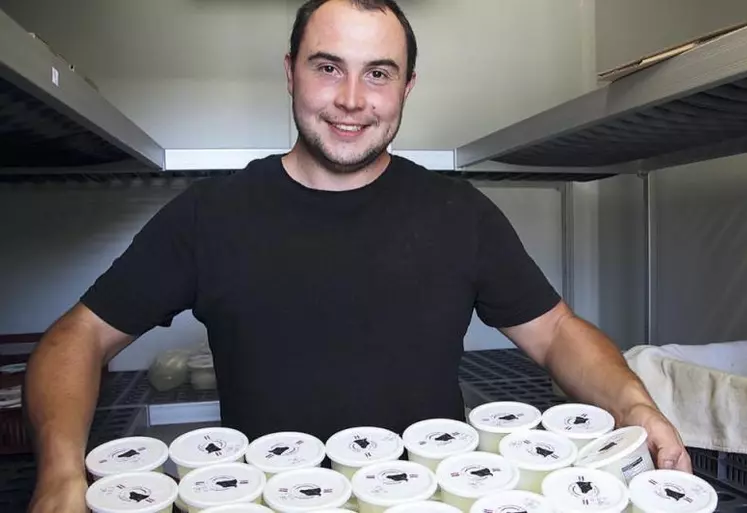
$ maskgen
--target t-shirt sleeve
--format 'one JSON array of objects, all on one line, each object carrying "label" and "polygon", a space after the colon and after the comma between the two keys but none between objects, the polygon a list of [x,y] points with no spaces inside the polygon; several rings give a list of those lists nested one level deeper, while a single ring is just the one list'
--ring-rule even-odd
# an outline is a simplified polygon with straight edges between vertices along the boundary
[{"label": "t-shirt sleeve", "polygon": [[517,233],[503,212],[485,196],[481,201],[482,205],[480,218],[478,222],[478,245],[476,261],[477,276],[476,280],[477,290],[475,309],[478,316],[485,324],[497,328],[502,328],[520,325],[536,318],[547,312],[557,305],[561,298],[534,260],[527,252]]},{"label": "t-shirt sleeve", "polygon": [[157,326],[169,326],[177,314],[193,306],[196,286],[195,245],[194,235],[196,203],[195,186],[192,186],[161,208],[134,237],[129,246],[93,284],[81,298],[81,302],[114,328],[131,335],[138,336]]}]

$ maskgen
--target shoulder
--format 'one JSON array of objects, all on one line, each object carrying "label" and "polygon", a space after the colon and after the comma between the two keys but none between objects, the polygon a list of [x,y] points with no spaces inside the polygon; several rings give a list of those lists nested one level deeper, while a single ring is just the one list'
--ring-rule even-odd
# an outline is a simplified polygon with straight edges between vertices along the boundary
[{"label": "shoulder", "polygon": [[428,196],[482,214],[499,209],[496,205],[471,182],[465,177],[457,173],[430,170],[423,166],[403,157],[393,156],[393,163],[396,167],[397,173],[401,174],[409,189],[419,194]]}]

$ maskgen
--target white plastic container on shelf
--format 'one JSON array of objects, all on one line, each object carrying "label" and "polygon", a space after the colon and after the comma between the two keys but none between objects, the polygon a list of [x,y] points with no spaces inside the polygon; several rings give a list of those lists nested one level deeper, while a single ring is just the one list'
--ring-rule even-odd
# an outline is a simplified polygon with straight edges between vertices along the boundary
[{"label": "white plastic container on shelf", "polygon": [[533,429],[539,425],[542,415],[539,409],[531,405],[519,402],[502,401],[483,404],[472,410],[469,415],[469,422],[479,433],[479,451],[499,453],[499,446],[501,439],[510,433],[519,430]]},{"label": "white plastic container on shelf", "polygon": [[615,426],[615,419],[610,413],[603,409],[592,405],[575,403],[554,406],[544,411],[542,415],[542,425],[546,430],[563,435],[573,440],[580,449],[592,441],[614,430]]},{"label": "white plastic container on shelf", "polygon": [[635,476],[641,473],[655,468],[647,444],[647,433],[645,429],[639,426],[631,426],[616,430],[588,444],[579,451],[576,466],[600,469],[614,475],[624,483],[628,485]]},{"label": "white plastic container on shelf", "polygon": [[387,509],[385,513],[462,513],[462,510],[450,505],[434,501],[421,501],[419,502],[409,503]]},{"label": "white plastic container on shelf", "polygon": [[163,465],[168,458],[169,454],[168,446],[160,440],[149,437],[128,437],[114,440],[100,445],[89,452],[85,459],[86,468],[94,480],[107,476],[116,474],[138,472],[163,472]]},{"label": "white plastic container on shelf", "polygon": [[580,467],[562,469],[551,473],[542,482],[542,494],[552,502],[556,513],[622,513],[627,507],[629,503],[629,494],[625,485],[609,473],[599,470]]},{"label": "white plastic container on shelf", "polygon": [[183,478],[190,470],[209,465],[238,462],[244,457],[249,443],[247,437],[239,431],[230,428],[218,427],[210,427],[195,430],[185,433],[174,440],[169,447],[169,456],[176,465],[179,478]]},{"label": "white plastic container on shelf", "polygon": [[255,466],[267,474],[268,478],[276,474],[292,470],[312,468],[320,466],[325,457],[325,447],[322,441],[311,435],[298,432],[280,432],[266,435],[256,439],[250,443],[245,456],[246,462]]},{"label": "white plastic container on shelf", "polygon": [[382,513],[389,508],[403,504],[430,500],[437,491],[437,480],[435,474],[427,467],[416,462],[398,460],[371,465],[363,468],[356,472],[352,479],[353,493],[358,501],[360,513]]},{"label": "white plastic container on shelf", "polygon": [[192,470],[183,477],[179,484],[179,498],[188,508],[190,513],[199,513],[207,508],[238,503],[259,503],[266,484],[266,476],[260,469],[244,463],[228,463],[207,466]]},{"label": "white plastic container on shelf", "polygon": [[86,504],[93,513],[171,513],[178,493],[177,483],[170,477],[162,473],[150,472],[137,472],[131,473],[116,474],[104,477],[94,482],[88,489],[86,493]]},{"label": "white plastic container on shelf", "polygon": [[475,429],[466,423],[451,419],[430,419],[415,423],[407,428],[402,436],[409,460],[423,465],[435,472],[439,463],[449,457],[474,451],[478,447],[479,435]]},{"label": "white plastic container on shelf", "polygon": [[439,464],[436,474],[441,491],[441,500],[445,503],[467,512],[478,499],[497,492],[514,489],[519,481],[520,475],[518,467],[502,456],[496,454],[484,452],[474,452],[451,457],[444,460]]},{"label": "white plastic container on shelf", "polygon": [[340,431],[329,438],[325,445],[326,453],[331,460],[332,468],[351,479],[356,471],[362,467],[369,465],[387,461],[393,461],[399,459],[404,452],[404,443],[399,435],[386,429],[375,427],[358,427]]},{"label": "white plastic container on shelf", "polygon": [[210,508],[202,511],[202,513],[274,513],[272,510],[262,505],[256,504],[233,504],[231,505],[219,506]]},{"label": "white plastic container on shelf", "polygon": [[643,471],[631,480],[629,487],[633,513],[713,513],[718,505],[718,496],[713,486],[704,480],[691,474],[675,470],[662,470]]},{"label": "white plastic container on shelf", "polygon": [[548,499],[537,493],[520,490],[511,490],[490,495],[478,500],[470,509],[469,513],[516,513],[520,512],[527,513],[555,513]]},{"label": "white plastic container on shelf", "polygon": [[277,474],[268,480],[263,496],[265,504],[277,513],[303,513],[320,510],[340,508],[347,503],[352,494],[350,481],[340,473],[330,469],[322,468],[305,468],[307,469],[292,470]]},{"label": "white plastic container on shelf", "polygon": [[500,443],[500,453],[520,469],[520,478],[516,489],[540,493],[542,480],[551,472],[563,468],[572,466],[578,454],[578,450],[575,444],[568,438],[551,432],[533,429],[514,432],[503,438]]},{"label": "white plastic container on shelf", "polygon": [[217,381],[212,354],[195,354],[189,358],[187,362],[187,367],[190,374],[190,382],[192,387],[197,390],[208,390],[217,388]]}]

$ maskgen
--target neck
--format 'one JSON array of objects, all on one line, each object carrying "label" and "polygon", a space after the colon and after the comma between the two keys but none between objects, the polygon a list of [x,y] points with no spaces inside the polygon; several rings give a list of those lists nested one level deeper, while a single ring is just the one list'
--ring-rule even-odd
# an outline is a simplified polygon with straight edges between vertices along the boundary
[{"label": "neck", "polygon": [[282,158],[283,166],[290,177],[301,184],[309,188],[328,191],[344,191],[358,189],[371,183],[383,174],[391,159],[389,153],[385,152],[373,162],[364,168],[350,173],[342,173],[329,170],[310,154],[301,142],[297,141],[291,151]]}]

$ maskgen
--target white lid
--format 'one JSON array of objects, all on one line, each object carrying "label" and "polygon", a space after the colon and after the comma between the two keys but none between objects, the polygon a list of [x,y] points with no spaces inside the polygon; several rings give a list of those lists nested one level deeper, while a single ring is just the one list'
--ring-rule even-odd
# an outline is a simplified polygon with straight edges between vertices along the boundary
[{"label": "white lid", "polygon": [[126,473],[103,477],[92,484],[86,492],[86,502],[89,508],[97,513],[157,513],[173,504],[178,494],[178,486],[172,478],[164,474],[152,472]]},{"label": "white lid", "polygon": [[592,405],[571,403],[554,406],[545,411],[542,416],[542,424],[545,429],[567,436],[573,439],[590,439],[597,438],[612,431],[615,426],[615,419],[608,411]]},{"label": "white lid", "polygon": [[191,356],[188,360],[187,363],[188,368],[193,369],[212,369],[214,366],[213,357],[208,354],[199,354]]},{"label": "white lid", "polygon": [[582,448],[579,453],[576,465],[594,468],[599,468],[626,457],[635,452],[641,445],[646,443],[647,437],[647,433],[645,429],[639,426],[631,426],[616,430],[595,440]]},{"label": "white lid", "polygon": [[176,438],[169,447],[170,458],[179,466],[190,468],[198,468],[206,465],[232,462],[242,457],[246,451],[248,444],[248,438],[239,431],[230,428],[216,427],[210,427],[190,431]]},{"label": "white lid", "polygon": [[434,501],[419,501],[416,502],[404,504],[387,509],[385,513],[461,513],[461,510],[453,506],[447,504]]},{"label": "white lid", "polygon": [[537,471],[549,471],[571,466],[576,459],[578,452],[577,446],[568,438],[551,432],[540,430],[521,430],[507,435],[501,440],[499,446],[501,454],[521,469]]},{"label": "white lid", "polygon": [[542,482],[542,494],[554,504],[557,511],[564,513],[620,513],[627,507],[629,500],[629,494],[625,485],[618,479],[611,474],[604,471],[580,467],[574,467],[555,471],[549,474]]},{"label": "white lid", "polygon": [[382,428],[374,427],[360,427],[340,431],[329,438],[326,444],[326,452],[331,460],[341,465],[356,468],[375,463],[400,459],[404,451],[404,445],[400,436],[393,432]]},{"label": "white lid", "polygon": [[540,423],[542,414],[539,409],[531,405],[519,402],[504,401],[502,402],[493,402],[484,404],[477,407],[470,412],[469,421],[474,427],[483,431],[497,433],[509,433],[518,429],[531,429],[536,427]]},{"label": "white lid", "polygon": [[325,459],[325,446],[318,438],[304,433],[294,432],[281,432],[265,435],[255,440],[249,445],[246,455],[246,461],[265,472],[274,474],[291,470],[314,467],[319,465]]},{"label": "white lid", "polygon": [[475,502],[471,508],[469,513],[555,513],[548,499],[536,493],[522,490],[510,490],[489,495]]},{"label": "white lid", "polygon": [[520,476],[519,469],[512,463],[500,455],[484,452],[473,452],[448,458],[438,465],[436,473],[439,484],[444,491],[465,498],[476,499],[497,491],[514,489],[518,483]]},{"label": "white lid", "polygon": [[268,508],[259,504],[247,503],[242,504],[234,504],[214,507],[202,510],[202,513],[274,513]]},{"label": "white lid", "polygon": [[348,502],[352,493],[350,481],[340,473],[326,468],[308,468],[289,471],[275,475],[267,481],[264,494],[264,501],[273,510],[285,513],[298,513],[328,508],[339,508]]},{"label": "white lid", "polygon": [[360,500],[369,504],[382,507],[390,507],[406,502],[424,501],[429,499],[436,493],[438,486],[435,474],[425,466],[414,462],[398,460],[371,465],[358,470],[353,476],[352,481],[354,495]]},{"label": "white lid", "polygon": [[430,419],[415,423],[407,428],[403,434],[403,441],[408,451],[421,457],[440,460],[455,455],[473,451],[477,448],[479,441],[479,436],[476,430],[466,423],[450,419]]},{"label": "white lid", "polygon": [[157,439],[148,437],[130,437],[114,440],[100,445],[89,452],[85,460],[86,467],[95,477],[101,477],[121,473],[151,471],[163,465],[168,458],[168,446],[163,442]]},{"label": "white lid", "polygon": [[179,496],[185,504],[194,508],[200,509],[237,502],[252,502],[261,496],[266,483],[266,476],[260,469],[244,463],[229,463],[202,467],[188,472],[181,480],[179,484]]},{"label": "white lid", "polygon": [[632,479],[629,485],[631,500],[638,508],[648,513],[712,513],[718,505],[718,496],[714,488],[706,481],[691,474],[675,470],[662,470],[645,471]]}]

